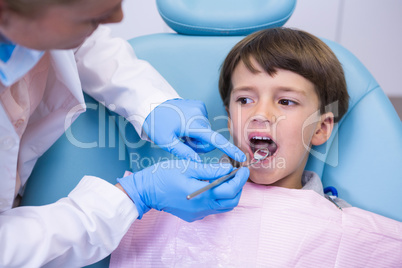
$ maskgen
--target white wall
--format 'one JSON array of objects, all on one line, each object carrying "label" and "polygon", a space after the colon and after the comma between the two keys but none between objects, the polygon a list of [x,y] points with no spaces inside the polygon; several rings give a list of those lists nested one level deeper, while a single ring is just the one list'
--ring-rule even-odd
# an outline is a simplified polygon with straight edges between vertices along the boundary
[{"label": "white wall", "polygon": [[[388,96],[402,96],[402,84],[401,80],[402,70],[402,0],[299,0],[294,13],[285,26],[303,29],[318,36],[326,38],[340,43],[356,55],[371,72]],[[155,0],[124,0],[123,5],[125,17],[121,24],[111,25],[114,35],[129,39],[140,35],[172,31],[161,19],[156,8]]]},{"label": "white wall", "polygon": [[299,0],[295,11],[286,26],[298,27],[319,36],[338,42],[348,49],[359,58],[370,71],[388,96],[402,96],[402,84],[399,79],[402,75],[402,0]]},{"label": "white wall", "polygon": [[124,18],[122,22],[118,24],[112,24],[108,25],[112,28],[114,35],[122,37],[126,39],[130,39],[139,36],[149,34],[167,32],[173,32],[164,22],[158,13],[156,5],[155,0],[124,0],[123,2]]}]

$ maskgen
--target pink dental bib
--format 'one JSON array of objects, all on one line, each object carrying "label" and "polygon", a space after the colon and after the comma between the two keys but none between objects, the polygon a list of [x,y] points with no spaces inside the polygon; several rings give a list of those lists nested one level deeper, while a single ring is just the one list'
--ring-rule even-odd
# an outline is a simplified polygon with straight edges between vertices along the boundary
[{"label": "pink dental bib", "polygon": [[167,213],[151,210],[142,219],[135,222],[111,256],[110,267],[324,267],[402,267],[402,223],[367,211],[352,207],[341,210],[323,197],[311,190],[297,190],[246,183],[239,205],[231,212],[209,216],[199,221],[188,223]]}]

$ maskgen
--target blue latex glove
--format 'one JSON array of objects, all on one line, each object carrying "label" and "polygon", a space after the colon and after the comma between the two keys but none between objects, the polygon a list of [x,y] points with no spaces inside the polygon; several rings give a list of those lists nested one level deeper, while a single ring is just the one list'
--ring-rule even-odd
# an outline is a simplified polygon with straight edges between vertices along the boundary
[{"label": "blue latex glove", "polygon": [[236,174],[234,178],[191,199],[187,200],[186,196],[191,193],[203,187],[209,183],[207,180],[212,180],[227,174],[233,170],[232,166],[228,164],[205,164],[188,160],[172,160],[170,161],[162,162],[126,177],[118,179],[119,183],[134,202],[137,208],[139,215],[139,220],[148,211],[152,208],[170,213],[188,222],[201,219],[208,215],[226,212],[231,210],[238,204],[242,189],[249,176],[249,168],[241,168]]},{"label": "blue latex glove", "polygon": [[142,128],[152,141],[163,149],[181,158],[200,161],[200,156],[196,153],[203,153],[211,151],[216,148],[218,148],[230,157],[239,162],[243,162],[247,159],[242,151],[232,144],[222,135],[212,130],[208,120],[206,108],[203,102],[194,100],[174,99],[165,102],[157,106],[147,117]]}]

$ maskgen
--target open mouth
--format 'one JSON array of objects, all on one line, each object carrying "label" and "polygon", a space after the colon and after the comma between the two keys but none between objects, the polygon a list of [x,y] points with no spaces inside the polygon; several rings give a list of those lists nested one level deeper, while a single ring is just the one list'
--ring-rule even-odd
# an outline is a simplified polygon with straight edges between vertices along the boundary
[{"label": "open mouth", "polygon": [[269,150],[269,156],[270,156],[274,155],[277,150],[278,146],[277,145],[270,137],[264,136],[251,136],[249,140],[250,142],[250,147],[252,151],[253,155],[258,149],[265,148]]}]

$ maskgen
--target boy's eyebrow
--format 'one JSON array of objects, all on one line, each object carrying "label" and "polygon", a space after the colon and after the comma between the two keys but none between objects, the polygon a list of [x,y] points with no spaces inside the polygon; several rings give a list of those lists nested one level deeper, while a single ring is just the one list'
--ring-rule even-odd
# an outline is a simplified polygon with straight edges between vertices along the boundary
[{"label": "boy's eyebrow", "polygon": [[251,91],[252,89],[251,87],[247,86],[242,86],[234,88],[233,87],[232,92],[243,90],[241,91]]},{"label": "boy's eyebrow", "polygon": [[[307,95],[306,91],[302,89],[292,87],[288,87],[284,86],[282,87],[278,87],[277,90],[283,92],[289,92],[294,93],[305,96]],[[239,86],[241,87],[234,88],[232,89],[232,93],[238,91],[252,91],[253,89],[252,87],[246,86]]]},{"label": "boy's eyebrow", "polygon": [[254,91],[255,89],[251,86],[241,86],[237,87],[234,87],[231,92],[231,93],[239,91]]},{"label": "boy's eyebrow", "polygon": [[302,89],[297,88],[283,87],[279,87],[279,91],[290,92],[291,92],[305,96],[307,95],[306,91]]}]

